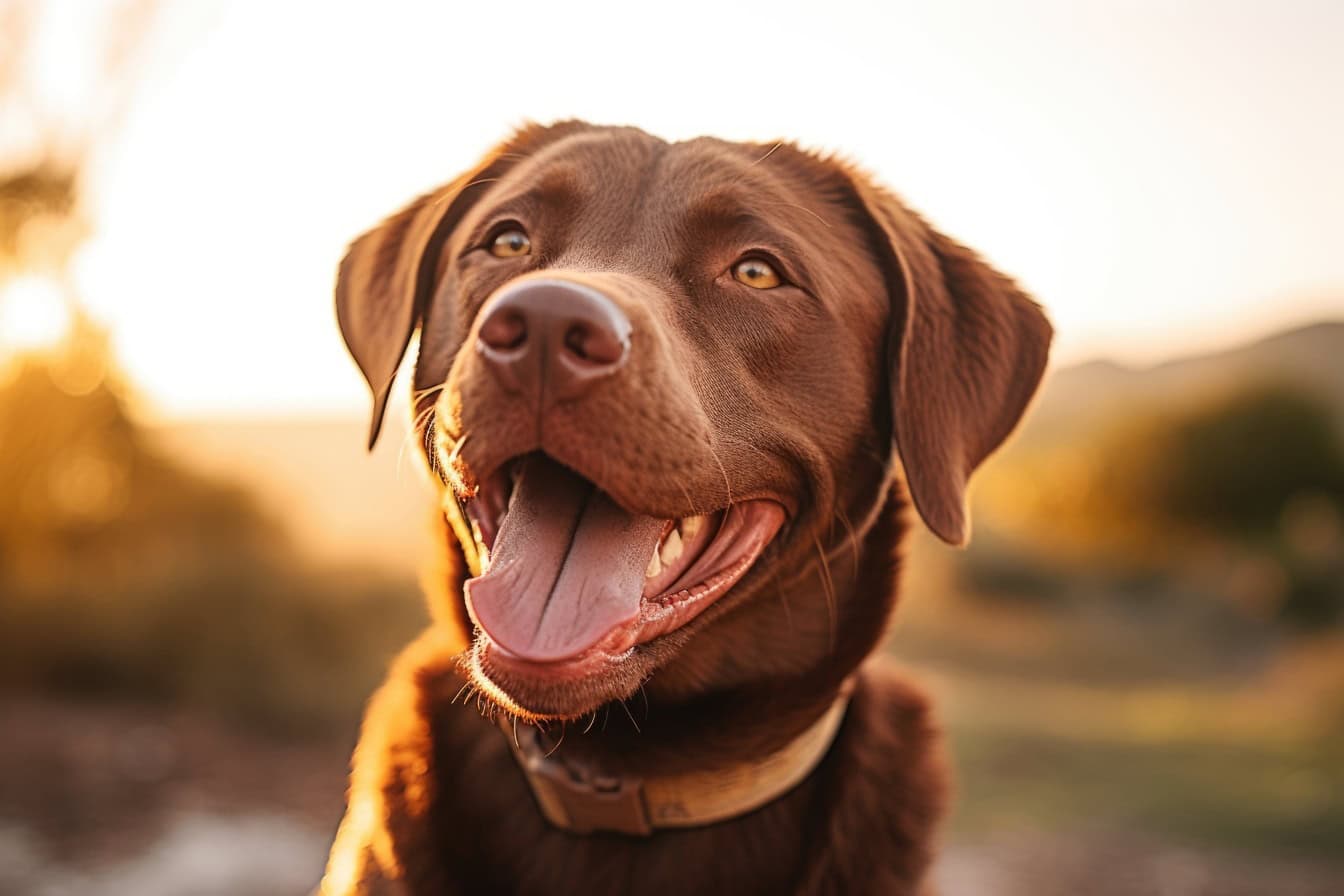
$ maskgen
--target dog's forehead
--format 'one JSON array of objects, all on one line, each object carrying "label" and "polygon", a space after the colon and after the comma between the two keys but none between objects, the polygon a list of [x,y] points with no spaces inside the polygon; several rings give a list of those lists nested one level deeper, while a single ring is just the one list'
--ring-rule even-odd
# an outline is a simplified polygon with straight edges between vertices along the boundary
[{"label": "dog's forehead", "polygon": [[746,144],[704,137],[672,144],[633,128],[611,128],[568,136],[519,161],[501,180],[493,195],[505,202],[520,198],[562,208],[567,212],[643,230],[654,224],[664,231],[684,231],[685,224],[711,218],[729,219],[745,214],[775,221],[791,230],[823,239],[829,231],[848,226],[849,219],[835,201],[845,177],[830,163],[787,144]]},{"label": "dog's forehead", "polygon": [[666,142],[635,129],[609,128],[592,130],[561,138],[522,158],[501,178],[499,186],[494,192],[497,197],[532,196],[554,199],[628,199],[631,189],[655,167],[667,148]]}]

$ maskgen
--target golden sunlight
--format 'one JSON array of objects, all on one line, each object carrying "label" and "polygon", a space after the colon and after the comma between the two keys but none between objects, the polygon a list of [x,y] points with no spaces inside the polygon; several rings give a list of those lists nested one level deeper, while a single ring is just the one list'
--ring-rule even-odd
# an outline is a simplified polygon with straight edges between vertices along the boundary
[{"label": "golden sunlight", "polygon": [[0,285],[0,356],[32,349],[48,349],[58,345],[70,329],[71,311],[66,292],[61,283],[53,277],[39,274],[25,274],[13,278]]}]

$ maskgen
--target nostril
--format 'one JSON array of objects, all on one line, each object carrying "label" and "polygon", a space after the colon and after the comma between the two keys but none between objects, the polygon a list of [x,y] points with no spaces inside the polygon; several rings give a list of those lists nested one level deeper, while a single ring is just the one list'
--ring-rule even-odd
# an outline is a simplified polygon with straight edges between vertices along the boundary
[{"label": "nostril", "polygon": [[527,322],[522,314],[514,310],[498,309],[495,313],[491,314],[481,326],[479,337],[484,344],[493,349],[502,351],[520,348],[526,341],[528,334]]},{"label": "nostril", "polygon": [[529,396],[542,402],[577,398],[591,384],[620,370],[631,355],[632,324],[614,300],[590,286],[560,279],[528,277],[504,287],[490,298],[482,309],[474,349],[486,368],[508,392]]},{"label": "nostril", "polygon": [[570,324],[564,333],[563,343],[566,350],[580,359],[594,365],[607,366],[616,364],[623,359],[626,349],[625,341],[606,328],[584,321],[577,321]]}]

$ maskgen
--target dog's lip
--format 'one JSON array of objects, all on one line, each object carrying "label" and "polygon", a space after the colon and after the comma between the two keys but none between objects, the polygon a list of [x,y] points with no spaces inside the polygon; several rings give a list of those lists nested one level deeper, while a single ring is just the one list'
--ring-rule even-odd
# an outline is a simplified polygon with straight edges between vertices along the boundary
[{"label": "dog's lip", "polygon": [[511,489],[509,470],[513,460],[482,478],[474,496],[462,505],[467,516],[475,528],[478,541],[488,550],[493,548],[499,525],[506,511]]}]

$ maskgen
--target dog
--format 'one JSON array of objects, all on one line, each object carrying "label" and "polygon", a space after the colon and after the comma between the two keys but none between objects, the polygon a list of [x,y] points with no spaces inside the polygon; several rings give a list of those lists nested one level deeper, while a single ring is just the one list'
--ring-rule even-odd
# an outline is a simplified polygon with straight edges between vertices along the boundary
[{"label": "dog", "polygon": [[412,413],[442,500],[429,629],[401,655],[369,706],[354,758],[349,801],[322,884],[325,896],[364,894],[923,894],[949,789],[936,723],[921,692],[876,658],[895,605],[908,506],[946,543],[967,541],[966,480],[1017,425],[1043,376],[1053,329],[1039,306],[973,252],[941,234],[851,163],[785,143],[666,142],[637,129],[569,122],[525,126],[451,183],[420,198],[353,242],[337,274],[336,307],[343,338],[374,394],[370,446],[377,437],[395,375],[416,330]]}]

